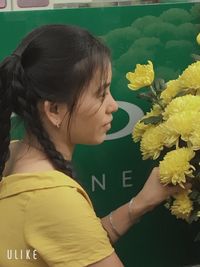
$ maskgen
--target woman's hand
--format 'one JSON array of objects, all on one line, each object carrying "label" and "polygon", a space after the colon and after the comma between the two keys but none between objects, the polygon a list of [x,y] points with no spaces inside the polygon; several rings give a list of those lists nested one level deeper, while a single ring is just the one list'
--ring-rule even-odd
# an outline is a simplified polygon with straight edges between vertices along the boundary
[{"label": "woman's hand", "polygon": [[[178,185],[175,186],[169,185],[164,186],[160,181],[159,174],[159,168],[157,167],[152,170],[152,171],[148,179],[144,185],[142,189],[135,198],[133,202],[137,202],[137,205],[145,212],[149,211],[158,205],[169,197],[184,190]],[[186,184],[186,189],[188,189],[192,186],[190,184]]]},{"label": "woman's hand", "polygon": [[[183,190],[179,185],[175,186],[168,185],[164,186],[160,181],[159,172],[159,168],[154,168],[151,173],[149,177],[143,187],[141,191],[134,197],[132,201],[125,204],[120,207],[114,211],[113,218],[115,227],[116,227],[118,232],[122,235],[135,223],[139,220],[142,215],[151,210],[169,197],[173,195],[182,191]],[[102,218],[102,224],[104,228],[108,233],[110,239],[112,243],[116,242],[119,237],[113,229],[113,227],[110,222],[110,217],[109,215]],[[192,186],[190,184],[186,184],[186,189],[188,189]]]}]

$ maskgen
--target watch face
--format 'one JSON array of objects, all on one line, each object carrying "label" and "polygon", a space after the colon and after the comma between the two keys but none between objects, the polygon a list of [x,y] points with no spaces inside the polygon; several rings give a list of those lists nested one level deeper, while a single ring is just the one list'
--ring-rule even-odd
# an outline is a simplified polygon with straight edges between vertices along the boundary
[{"label": "watch face", "polygon": [[[20,8],[24,8],[39,7],[45,7],[49,5],[49,0],[17,0],[17,4]],[[0,2],[4,2],[6,1],[2,1]]]}]

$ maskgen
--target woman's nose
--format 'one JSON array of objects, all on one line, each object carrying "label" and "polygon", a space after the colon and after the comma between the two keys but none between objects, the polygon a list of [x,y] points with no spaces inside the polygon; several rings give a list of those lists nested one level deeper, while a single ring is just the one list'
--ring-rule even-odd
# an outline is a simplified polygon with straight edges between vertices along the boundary
[{"label": "woman's nose", "polygon": [[108,113],[112,113],[117,111],[119,107],[118,104],[115,100],[111,94],[110,95],[107,111]]}]

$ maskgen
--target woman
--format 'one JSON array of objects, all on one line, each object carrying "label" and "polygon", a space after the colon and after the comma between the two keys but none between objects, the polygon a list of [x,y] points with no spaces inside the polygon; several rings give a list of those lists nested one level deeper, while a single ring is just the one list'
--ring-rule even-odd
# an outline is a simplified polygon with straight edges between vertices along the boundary
[{"label": "woman", "polygon": [[[85,266],[100,267],[119,267],[123,266],[112,246],[143,214],[151,210],[168,197],[180,191],[179,187],[162,186],[159,181],[158,168],[154,169],[142,190],[128,203],[119,208],[100,220],[96,216],[89,198],[85,191],[73,178],[73,173],[71,163],[72,153],[76,144],[99,144],[103,142],[111,126],[112,114],[117,111],[118,107],[110,92],[111,74],[110,54],[109,49],[87,31],[74,26],[60,25],[47,25],[36,29],[26,36],[11,56],[7,57],[0,65],[0,122],[1,126],[0,139],[0,172],[2,179],[0,186],[0,234],[1,238],[0,255],[0,266],[41,267],[81,267]],[[23,140],[10,144],[10,117],[12,112],[18,114],[24,122],[26,130],[26,134]]]}]

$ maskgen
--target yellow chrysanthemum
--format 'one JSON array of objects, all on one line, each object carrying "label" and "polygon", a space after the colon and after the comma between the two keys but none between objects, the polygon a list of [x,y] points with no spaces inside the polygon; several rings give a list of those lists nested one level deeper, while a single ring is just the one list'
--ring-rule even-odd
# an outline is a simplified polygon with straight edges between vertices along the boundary
[{"label": "yellow chrysanthemum", "polygon": [[136,142],[140,141],[142,137],[146,130],[152,127],[152,125],[150,124],[144,124],[144,123],[140,121],[136,123],[134,127],[133,134],[132,132],[132,137],[134,141],[135,142]]},{"label": "yellow chrysanthemum", "polygon": [[170,116],[168,120],[160,126],[165,134],[165,144],[168,148],[169,147],[173,146],[178,140],[180,136],[183,141],[184,141],[188,142],[193,135],[194,132],[197,124],[200,124],[200,112],[193,111],[187,110],[189,111],[184,111],[179,113],[175,113],[175,114]]},{"label": "yellow chrysanthemum", "polygon": [[183,220],[188,220],[189,216],[190,216],[191,212],[193,209],[193,203],[190,199],[188,195],[188,192],[184,192],[179,194],[178,193],[175,197],[175,199],[173,203],[173,204],[170,209],[172,214],[176,216],[178,218],[185,219]]},{"label": "yellow chrysanthemum", "polygon": [[153,65],[151,61],[148,61],[148,64],[146,65],[137,64],[134,72],[129,72],[126,74],[126,78],[130,81],[130,84],[128,84],[128,87],[133,90],[137,90],[143,87],[151,85],[154,79],[154,72]]},{"label": "yellow chrysanthemum", "polygon": [[154,104],[151,110],[149,111],[151,112],[147,112],[145,116],[149,116],[148,117],[152,116],[156,116],[160,115],[163,111],[161,107],[157,104]]},{"label": "yellow chrysanthemum", "polygon": [[200,61],[198,61],[194,63],[188,66],[189,67],[185,69],[180,77],[179,76],[180,87],[184,89],[195,89],[197,92],[200,88],[200,74],[199,76],[200,70]]},{"label": "yellow chrysanthemum", "polygon": [[165,185],[170,184],[176,185],[177,184],[184,188],[184,185],[186,181],[186,176],[193,177],[193,170],[196,168],[190,164],[190,160],[196,155],[192,149],[187,148],[183,147],[185,148],[180,148],[176,150],[171,151],[166,154],[163,160],[164,161],[161,161],[159,165],[160,177],[161,183]]},{"label": "yellow chrysanthemum", "polygon": [[135,142],[136,142],[140,141],[142,137],[146,130],[152,127],[155,127],[151,124],[145,124],[142,122],[140,121],[146,118],[153,117],[151,116],[156,116],[160,115],[162,111],[160,107],[160,106],[155,104],[151,110],[151,111],[146,113],[146,114],[141,120],[136,123],[133,130],[132,137],[134,141]]},{"label": "yellow chrysanthemum", "polygon": [[152,127],[146,130],[142,138],[140,145],[140,149],[142,153],[143,157],[143,159],[151,158],[156,159],[159,157],[161,151],[162,151],[164,143],[164,134],[159,126],[155,126],[157,127]]},{"label": "yellow chrysanthemum", "polygon": [[177,95],[181,90],[179,81],[177,80],[172,80],[168,82],[167,82],[166,86],[167,86],[165,90],[163,90],[160,96],[164,103],[167,104],[171,101],[171,99]]},{"label": "yellow chrysanthemum", "polygon": [[199,150],[200,148],[200,126],[199,122],[195,123],[194,121],[194,127],[196,123],[196,128],[195,126],[193,131],[194,132],[192,132],[190,137],[189,140],[190,143],[189,144],[192,148],[194,150]]},{"label": "yellow chrysanthemum", "polygon": [[196,38],[197,43],[200,45],[200,33],[199,33]]},{"label": "yellow chrysanthemum", "polygon": [[174,99],[168,104],[163,113],[163,117],[165,120],[169,118],[170,116],[176,114],[174,113],[179,113],[183,111],[200,111],[200,96],[195,96],[190,94],[180,97],[178,97]]},{"label": "yellow chrysanthemum", "polygon": [[142,118],[149,118],[149,117],[161,115],[163,111],[159,105],[158,104],[154,104],[150,111],[146,113],[144,117]]}]

